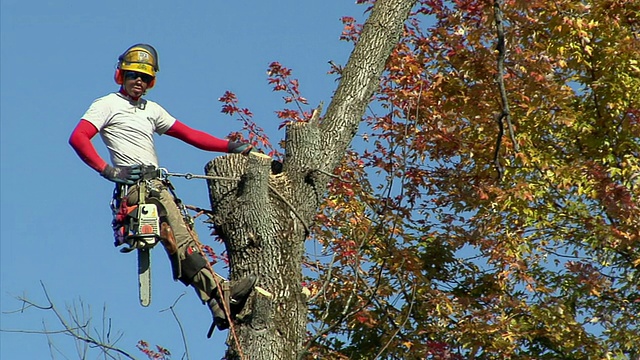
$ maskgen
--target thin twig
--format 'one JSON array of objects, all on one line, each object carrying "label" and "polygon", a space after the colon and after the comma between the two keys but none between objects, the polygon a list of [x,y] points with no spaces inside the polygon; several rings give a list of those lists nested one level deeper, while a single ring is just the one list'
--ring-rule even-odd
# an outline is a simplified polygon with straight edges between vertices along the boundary
[{"label": "thin twig", "polygon": [[402,323],[397,327],[395,332],[394,333],[389,339],[387,343],[383,346],[374,358],[375,359],[376,359],[381,356],[385,349],[390,345],[392,341],[404,326],[411,316],[412,309],[415,302],[415,297],[417,285],[416,287],[415,283],[412,290],[412,294],[407,315]]},{"label": "thin twig", "polygon": [[320,169],[313,169],[309,171],[312,172],[317,172],[332,178],[334,178],[346,183],[355,183],[355,181],[347,180],[339,176]]},{"label": "thin twig", "polygon": [[499,127],[499,133],[496,148],[494,155],[494,164],[495,164],[499,174],[499,180],[502,176],[503,170],[498,158],[501,140],[504,133],[502,120],[505,120],[515,152],[519,152],[519,147],[516,139],[511,121],[511,117],[504,79],[504,75],[505,71],[504,67],[505,55],[506,51],[505,44],[505,39],[503,21],[503,14],[500,6],[501,4],[501,0],[495,0],[493,5],[497,37],[497,42],[496,49],[498,53],[497,62],[498,71],[496,78],[499,88],[502,105],[501,113],[496,117]]},{"label": "thin twig", "polygon": [[327,267],[328,267],[328,270],[325,281],[324,281],[322,286],[318,292],[312,297],[307,300],[307,303],[313,303],[317,297],[318,298],[321,294],[324,294],[325,290],[330,282],[331,282],[331,277],[337,255],[337,252],[334,252],[331,260]]},{"label": "thin twig", "polygon": [[185,294],[184,291],[174,302],[169,308],[159,311],[162,312],[168,310],[170,310],[180,330],[181,335],[187,359],[190,359],[189,350],[185,333],[184,328],[181,322],[174,309],[178,302]]},{"label": "thin twig", "polygon": [[54,304],[42,280],[40,283],[48,305],[39,305],[30,300],[25,297],[18,297],[18,300],[22,302],[22,311],[26,308],[33,307],[42,310],[52,311],[59,323],[63,326],[63,330],[48,330],[45,325],[43,331],[21,330],[12,330],[0,329],[3,332],[29,333],[36,334],[45,334],[50,342],[50,349],[57,349],[49,337],[50,335],[61,334],[66,334],[77,340],[90,346],[96,346],[111,358],[115,359],[115,357],[107,352],[111,351],[116,352],[129,359],[137,359],[125,351],[110,344],[97,340],[89,334],[86,330],[90,322],[79,324],[78,315],[68,311],[72,321],[76,326],[72,326],[68,323]]}]

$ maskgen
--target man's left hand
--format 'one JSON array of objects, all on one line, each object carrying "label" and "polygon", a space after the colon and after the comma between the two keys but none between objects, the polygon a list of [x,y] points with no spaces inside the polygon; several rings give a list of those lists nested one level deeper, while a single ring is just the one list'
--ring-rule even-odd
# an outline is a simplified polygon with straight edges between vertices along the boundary
[{"label": "man's left hand", "polygon": [[238,154],[246,155],[253,151],[254,149],[252,145],[248,143],[230,142],[229,141],[228,148],[228,152],[231,153],[240,153]]}]

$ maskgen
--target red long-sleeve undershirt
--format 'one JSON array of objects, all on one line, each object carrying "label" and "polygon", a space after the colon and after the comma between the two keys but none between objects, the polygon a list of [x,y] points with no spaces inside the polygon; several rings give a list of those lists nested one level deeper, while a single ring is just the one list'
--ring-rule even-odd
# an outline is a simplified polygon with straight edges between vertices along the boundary
[{"label": "red long-sleeve undershirt", "polygon": [[96,171],[101,172],[108,164],[100,157],[92,143],[91,140],[98,132],[97,128],[89,122],[83,119],[78,124],[72,133],[69,139],[69,143],[79,156],[85,163]]},{"label": "red long-sleeve undershirt", "polygon": [[[78,124],[72,133],[69,139],[69,143],[83,161],[89,166],[100,173],[108,164],[98,153],[90,140],[99,132],[97,128],[87,120],[82,119]],[[177,120],[165,134],[174,137],[200,149],[208,151],[223,152],[228,152],[228,147],[229,141],[215,137],[204,132],[191,128]]]},{"label": "red long-sleeve undershirt", "polygon": [[174,124],[165,132],[165,134],[181,140],[202,150],[216,152],[228,152],[229,140],[221,139],[199,130],[191,128],[178,120],[176,120]]}]

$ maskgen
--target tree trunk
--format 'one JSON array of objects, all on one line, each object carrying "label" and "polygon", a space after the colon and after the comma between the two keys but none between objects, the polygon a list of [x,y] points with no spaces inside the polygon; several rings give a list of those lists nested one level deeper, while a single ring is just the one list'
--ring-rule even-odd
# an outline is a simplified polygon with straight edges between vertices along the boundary
[{"label": "tree trunk", "polygon": [[386,61],[397,42],[414,0],[377,0],[343,72],[341,81],[322,122],[317,111],[309,122],[292,124],[286,128],[285,156],[282,173],[272,175],[270,158],[260,154],[221,156],[209,162],[205,169],[207,175],[220,178],[208,181],[211,204],[218,234],[224,241],[230,260],[231,278],[236,279],[251,273],[258,275],[258,285],[271,293],[272,298],[255,293],[229,333],[227,359],[302,359],[303,343],[306,337],[307,310],[306,297],[302,291],[302,264],[304,241],[309,234],[309,227],[324,196],[330,173],[340,162],[356,131],[374,90],[378,85]]}]

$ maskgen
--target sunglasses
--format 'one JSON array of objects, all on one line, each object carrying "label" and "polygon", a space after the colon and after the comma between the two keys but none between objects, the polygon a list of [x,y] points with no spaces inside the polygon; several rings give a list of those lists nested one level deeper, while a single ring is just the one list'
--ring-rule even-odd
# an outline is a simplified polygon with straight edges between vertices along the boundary
[{"label": "sunglasses", "polygon": [[127,71],[125,72],[124,73],[124,78],[127,80],[134,80],[138,78],[139,78],[144,82],[148,84],[149,83],[154,79],[154,77],[150,75],[143,73],[132,71]]}]

